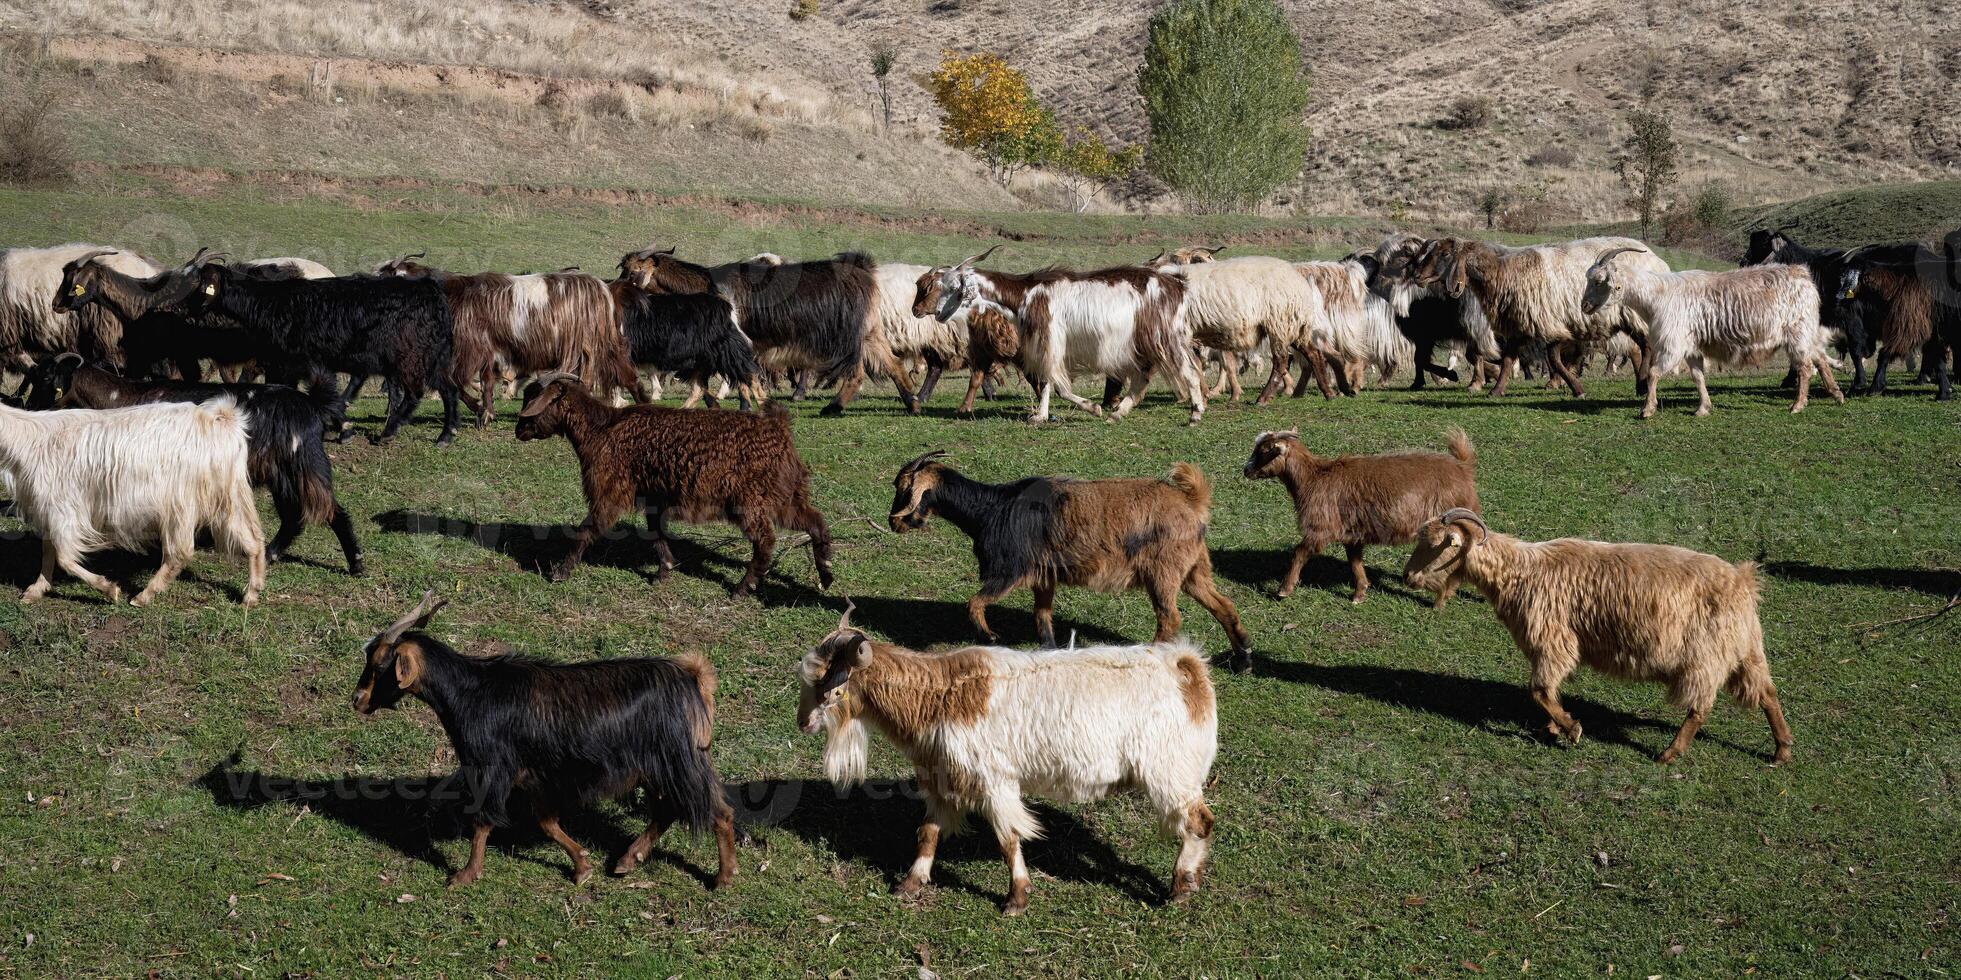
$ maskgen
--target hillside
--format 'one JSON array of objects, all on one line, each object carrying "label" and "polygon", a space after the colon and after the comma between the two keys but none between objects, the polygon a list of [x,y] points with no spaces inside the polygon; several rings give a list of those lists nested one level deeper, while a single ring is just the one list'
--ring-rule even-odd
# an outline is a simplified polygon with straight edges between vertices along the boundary
[{"label": "hillside", "polygon": [[[1299,201],[1312,213],[1467,214],[1478,188],[1542,186],[1578,220],[1618,217],[1621,192],[1607,166],[1618,117],[1647,91],[1673,117],[1685,145],[1687,181],[1725,180],[1748,201],[1784,199],[1855,184],[1954,175],[1961,158],[1961,35],[1938,27],[1953,10],[1944,0],[1902,0],[1881,12],[1849,0],[1817,0],[1787,14],[1766,17],[1716,0],[1661,0],[1636,6],[1596,0],[1359,0],[1283,0],[1300,34],[1315,81],[1309,121],[1317,136]],[[909,74],[929,69],[941,50],[991,49],[1007,54],[1068,124],[1088,124],[1127,140],[1146,130],[1133,81],[1153,0],[1060,0],[1039,4],[953,0],[827,0],[819,17],[793,23],[782,0],[731,0],[715,4],[670,4],[644,0],[595,0],[595,7],[626,22],[658,23],[662,34],[742,70],[798,79],[864,105],[870,99],[864,53],[877,37],[901,44]],[[1452,100],[1467,93],[1491,96],[1496,120],[1467,133],[1437,127]],[[902,116],[922,128],[931,125],[930,101],[915,84],[898,85]]]}]

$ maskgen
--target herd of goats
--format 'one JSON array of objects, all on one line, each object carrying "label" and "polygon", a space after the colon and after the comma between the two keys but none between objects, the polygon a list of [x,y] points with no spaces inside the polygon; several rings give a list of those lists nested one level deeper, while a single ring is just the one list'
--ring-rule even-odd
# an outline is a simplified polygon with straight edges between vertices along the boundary
[{"label": "herd of goats", "polygon": [[[1517,249],[1468,239],[1397,236],[1340,261],[1299,263],[1185,247],[1132,267],[1016,274],[978,268],[994,249],[942,268],[879,263],[857,253],[798,263],[767,255],[709,268],[654,248],[626,254],[613,281],[568,270],[543,275],[449,274],[408,255],[350,277],[298,258],[232,263],[203,251],[179,268],[88,244],[0,251],[0,356],[23,380],[0,412],[0,482],[42,543],[42,570],[21,601],[41,600],[59,568],[118,601],[121,588],[82,565],[91,551],[160,549],[162,566],[132,602],[149,604],[190,560],[199,533],[250,564],[244,604],[257,603],[267,571],[307,525],[330,525],[355,576],[364,572],[359,542],[335,495],[325,440],[345,433],[347,404],[376,376],[389,396],[384,443],[433,389],[445,406],[441,443],[453,438],[462,401],[487,425],[501,386],[526,377],[516,439],[567,438],[579,459],[588,513],[551,580],[571,576],[587,548],[624,518],[644,516],[661,579],[674,567],[667,521],[733,523],[753,545],[737,594],[752,593],[771,566],[778,528],[808,533],[820,586],[833,584],[831,539],[774,385],[838,389],[825,414],[843,411],[869,373],[885,375],[915,413],[946,369],[970,371],[963,414],[1002,367],[1016,367],[1036,392],[1032,420],[1047,419],[1052,393],[1089,412],[1126,415],[1161,374],[1200,419],[1208,396],[1238,390],[1242,359],[1267,358],[1263,403],[1291,385],[1295,357],[1328,398],[1411,363],[1417,387],[1467,364],[1475,386],[1494,370],[1496,394],[1534,351],[1575,397],[1590,353],[1617,350],[1632,363],[1652,416],[1658,379],[1688,368],[1708,413],[1705,363],[1756,364],[1782,351],[1803,410],[1813,373],[1840,399],[1831,351],[1854,361],[1854,390],[1883,390],[1890,361],[1916,356],[1949,398],[1949,358],[1961,343],[1961,229],[1941,244],[1809,250],[1779,231],[1757,233],[1739,270],[1675,272],[1636,240],[1609,237]],[[1213,684],[1202,653],[1180,635],[1179,595],[1200,603],[1230,638],[1223,666],[1251,669],[1252,641],[1214,579],[1206,541],[1212,487],[1198,467],[1178,462],[1164,478],[977,482],[929,452],[896,473],[889,526],[906,533],[939,516],[971,538],[981,587],[967,605],[978,638],[995,644],[986,607],[1019,588],[1032,590],[1039,653],[986,645],[925,654],[875,640],[845,617],[801,660],[800,728],[826,734],[825,772],[841,784],[864,778],[869,724],[913,761],[928,810],[902,894],[927,886],[939,836],[972,811],[987,816],[1012,873],[1007,912],[1023,910],[1030,886],[1019,843],[1040,833],[1023,793],[1076,801],[1135,789],[1182,842],[1169,892],[1175,901],[1196,891],[1214,823],[1203,796],[1218,743]],[[1342,543],[1360,603],[1368,589],[1365,546],[1415,544],[1404,579],[1444,603],[1463,584],[1481,591],[1531,663],[1531,692],[1558,738],[1581,738],[1558,690],[1576,666],[1663,684],[1687,718],[1659,761],[1681,757],[1722,691],[1766,714],[1780,764],[1793,746],[1765,658],[1754,566],[1666,545],[1518,540],[1485,527],[1470,438],[1452,431],[1446,451],[1317,458],[1293,430],[1259,435],[1242,475],[1281,482],[1292,497],[1301,533],[1278,590],[1289,595],[1312,554]],[[641,788],[649,823],[612,870],[630,873],[674,822],[718,837],[721,886],[735,873],[733,817],[710,758],[716,672],[699,656],[558,664],[519,655],[467,657],[422,630],[443,602],[433,595],[368,642],[354,707],[368,713],[414,696],[434,707],[478,793],[471,857],[452,884],[479,877],[490,831],[525,814],[569,853],[577,880],[591,873],[587,852],[559,827],[560,811]],[[1147,593],[1158,624],[1148,645],[1055,649],[1053,595],[1062,586]],[[652,406],[645,373],[691,386],[682,408]],[[265,542],[253,489],[268,490],[281,527]],[[719,383],[745,411],[693,410]],[[1075,394],[1072,376],[1107,378],[1101,404]],[[1205,359],[1217,355],[1222,375],[1208,394]]]}]

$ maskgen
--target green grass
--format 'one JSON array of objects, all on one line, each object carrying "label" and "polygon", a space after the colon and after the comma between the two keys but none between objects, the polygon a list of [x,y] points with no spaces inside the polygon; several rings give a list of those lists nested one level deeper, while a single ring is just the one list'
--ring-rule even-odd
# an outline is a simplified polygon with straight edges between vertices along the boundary
[{"label": "green grass", "polygon": [[1847,247],[1862,244],[1939,237],[1961,223],[1961,181],[1934,181],[1917,183],[1877,185],[1818,195],[1790,202],[1740,209],[1732,223],[1734,236],[1741,242],[1753,228],[1793,226],[1793,233],[1807,244],[1829,247]]},{"label": "green grass", "polygon": [[[516,443],[508,420],[436,450],[432,402],[393,447],[335,446],[339,490],[369,549],[370,577],[347,579],[329,533],[309,530],[253,612],[235,605],[242,565],[207,555],[152,609],[108,608],[72,579],[33,608],[11,600],[34,572],[36,549],[14,521],[1,522],[0,640],[7,733],[0,750],[0,973],[20,974],[540,973],[914,975],[922,944],[940,975],[1143,973],[1180,975],[1493,971],[1541,975],[1932,974],[1955,969],[1954,914],[1961,888],[1960,745],[1954,620],[1863,635],[1856,626],[1934,608],[1961,585],[1956,412],[1918,388],[1793,416],[1764,377],[1717,380],[1715,416],[1696,420],[1685,383],[1670,382],[1659,419],[1638,422],[1628,382],[1601,378],[1577,404],[1525,385],[1508,398],[1371,389],[1353,400],[1217,406],[1196,429],[1162,396],[1117,425],[1079,415],[1029,430],[1018,390],[971,422],[948,418],[949,391],[920,419],[876,391],[840,420],[794,405],[796,438],[839,546],[837,587],[817,593],[807,549],[785,548],[759,600],[728,597],[746,550],[730,528],[686,528],[679,575],[654,586],[645,541],[625,528],[564,585],[538,576],[582,514],[576,462],[564,442]],[[1160,906],[1174,850],[1135,798],[1042,810],[1051,838],[1028,849],[1037,882],[1028,917],[998,918],[1007,876],[984,833],[944,847],[935,889],[915,905],[888,896],[908,860],[920,805],[893,783],[906,769],[881,743],[871,788],[841,795],[822,782],[819,741],[794,730],[795,661],[852,596],[874,634],[919,646],[969,642],[963,603],[976,584],[967,541],[944,523],[900,537],[882,530],[897,465],[937,447],[975,477],[1149,475],[1190,459],[1215,481],[1211,543],[1223,586],[1255,637],[1260,666],[1251,676],[1217,675],[1222,747],[1210,796],[1220,824],[1205,891],[1188,907]],[[1236,475],[1257,431],[1297,425],[1317,452],[1439,446],[1446,427],[1463,425],[1479,444],[1481,493],[1493,528],[1523,536],[1662,541],[1765,563],[1762,613],[1773,669],[1798,740],[1794,763],[1772,769],[1762,717],[1719,707],[1686,761],[1665,769],[1651,762],[1680,721],[1656,689],[1579,674],[1565,693],[1589,737],[1576,748],[1550,745],[1524,688],[1525,664],[1485,603],[1467,594],[1439,615],[1401,586],[1399,549],[1370,549],[1376,593],[1352,608],[1340,561],[1323,555],[1292,599],[1270,597],[1293,533],[1284,492]],[[699,883],[713,845],[680,836],[633,878],[571,886],[562,851],[529,834],[501,838],[476,886],[443,889],[467,847],[443,811],[413,796],[455,764],[426,707],[362,718],[348,707],[364,641],[428,587],[452,598],[432,631],[466,650],[499,642],[564,660],[700,650],[722,673],[716,759],[748,818],[735,886],[711,895]],[[363,257],[425,246],[466,266],[597,266],[653,233],[697,236],[723,250],[816,251],[854,243],[912,259],[973,251],[959,235],[724,221],[721,212],[568,207],[497,218],[482,200],[429,198],[374,212],[314,201],[0,193],[0,220],[26,240],[92,238],[149,246],[174,234],[270,254],[323,246]],[[1148,639],[1153,618],[1143,597],[1063,591],[1057,625],[1088,642]],[[621,807],[605,807],[570,824],[574,836],[610,859],[638,827]],[[1010,643],[1033,641],[1025,592],[994,618]],[[1038,247],[1135,252],[1089,223],[1078,239]],[[1187,602],[1190,634],[1211,651],[1225,646],[1218,627]],[[406,780],[393,792],[314,793],[345,779]],[[95,565],[140,583],[149,560],[103,557]]]}]

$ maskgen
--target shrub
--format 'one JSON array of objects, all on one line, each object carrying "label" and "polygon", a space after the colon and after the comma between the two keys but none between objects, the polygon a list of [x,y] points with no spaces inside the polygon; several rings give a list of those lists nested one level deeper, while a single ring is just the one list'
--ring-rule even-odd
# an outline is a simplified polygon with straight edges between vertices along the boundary
[{"label": "shrub", "polygon": [[598,118],[612,118],[630,121],[634,120],[637,114],[634,104],[623,92],[609,89],[594,94],[586,100],[584,107],[585,113]]},{"label": "shrub", "polygon": [[1540,167],[1569,167],[1577,163],[1577,154],[1572,148],[1557,144],[1546,144],[1533,152],[1525,161],[1529,166]]},{"label": "shrub", "polygon": [[1477,95],[1460,97],[1451,103],[1448,116],[1442,123],[1442,128],[1453,130],[1473,130],[1485,127],[1496,117],[1493,101],[1487,96]]},{"label": "shrub", "polygon": [[1258,204],[1300,174],[1309,135],[1302,118],[1310,90],[1298,40],[1289,21],[1273,0],[1178,0],[1152,18],[1138,84],[1152,129],[1147,158],[1152,173],[1178,192],[1187,209],[1205,213],[1238,210]]},{"label": "shrub", "polygon": [[0,181],[16,184],[39,184],[64,183],[73,178],[75,163],[71,148],[56,124],[54,115],[55,99],[32,95],[0,116]]},{"label": "shrub", "polygon": [[790,19],[801,22],[816,16],[820,11],[820,0],[795,0],[788,12]]}]

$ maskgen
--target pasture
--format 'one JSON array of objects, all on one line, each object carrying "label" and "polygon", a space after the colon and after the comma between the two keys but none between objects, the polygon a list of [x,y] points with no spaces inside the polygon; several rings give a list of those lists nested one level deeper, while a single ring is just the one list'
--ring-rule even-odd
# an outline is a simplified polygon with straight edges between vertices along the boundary
[{"label": "pasture", "polygon": [[[1051,427],[1024,426],[1025,386],[959,421],[953,382],[915,419],[880,384],[840,419],[817,418],[821,398],[793,405],[795,437],[837,544],[838,585],[819,593],[807,548],[784,548],[757,598],[729,598],[747,549],[731,527],[678,527],[679,573],[660,586],[639,525],[619,527],[565,584],[543,580],[583,513],[576,461],[564,441],[516,443],[507,402],[496,425],[438,450],[433,401],[391,446],[333,446],[338,491],[368,549],[368,577],[348,579],[330,534],[311,529],[272,571],[259,609],[238,608],[242,565],[204,554],[154,608],[110,607],[70,578],[39,606],[17,605],[38,553],[13,518],[0,519],[0,633],[6,733],[0,749],[0,972],[31,975],[674,974],[965,975],[1404,973],[1937,975],[1954,970],[1961,875],[1961,741],[1954,619],[1865,633],[1860,627],[1934,609],[1961,587],[1957,411],[1917,385],[1792,416],[1772,374],[1713,379],[1714,417],[1693,419],[1685,380],[1666,381],[1660,418],[1639,422],[1630,380],[1601,378],[1577,404],[1527,381],[1504,400],[1399,381],[1348,400],[1216,405],[1194,429],[1164,391],[1116,425],[1063,409]],[[974,565],[966,538],[942,522],[903,536],[885,530],[894,470],[932,448],[974,478],[1153,476],[1186,459],[1214,483],[1211,546],[1220,581],[1255,639],[1251,674],[1216,672],[1222,748],[1208,795],[1219,823],[1204,889],[1188,906],[1163,907],[1174,850],[1135,798],[1039,809],[1049,838],[1027,848],[1036,891],[1027,917],[999,918],[1008,876],[985,832],[953,840],[924,899],[896,900],[921,810],[899,757],[875,740],[872,785],[844,795],[823,782],[819,738],[795,730],[796,661],[851,597],[874,636],[917,647],[966,644]],[[1582,670],[1564,690],[1588,737],[1575,748],[1552,744],[1525,689],[1526,665],[1484,601],[1466,593],[1439,614],[1400,581],[1404,549],[1369,549],[1373,595],[1356,608],[1337,551],[1318,557],[1291,599],[1271,597],[1295,533],[1285,492],[1238,476],[1257,432],[1295,425],[1317,453],[1439,447],[1450,425],[1471,433],[1491,528],[1525,537],[1660,541],[1761,563],[1768,655],[1797,739],[1793,763],[1773,768],[1763,719],[1723,702],[1685,761],[1654,765],[1680,720],[1655,686],[1614,684]],[[736,884],[705,892],[713,844],[676,835],[635,875],[572,886],[560,848],[530,832],[497,837],[481,882],[446,891],[468,836],[441,801],[454,761],[437,720],[420,704],[366,718],[349,708],[363,643],[431,587],[452,601],[430,630],[465,651],[508,646],[562,660],[699,651],[721,671],[715,756],[741,820]],[[415,190],[383,203],[255,191],[215,198],[127,179],[111,194],[0,192],[0,218],[16,241],[111,240],[173,256],[200,244],[317,258],[345,271],[415,248],[456,267],[609,269],[620,252],[653,240],[713,256],[826,253],[849,245],[916,262],[967,255],[981,228],[1021,237],[1004,263],[1135,261],[1170,239],[1239,234],[1283,256],[1340,254],[1375,232],[1331,223],[965,216],[942,227],[901,217],[537,201]],[[1086,643],[1148,640],[1154,618],[1143,597],[1061,591],[1056,630]],[[610,861],[638,826],[612,805],[567,822],[572,835]],[[1024,591],[992,613],[1006,643],[1034,641]],[[1187,601],[1189,634],[1211,653],[1226,647],[1218,626]],[[100,557],[92,565],[123,581],[148,574],[149,559]],[[378,427],[380,401],[355,406],[356,425]]]}]

